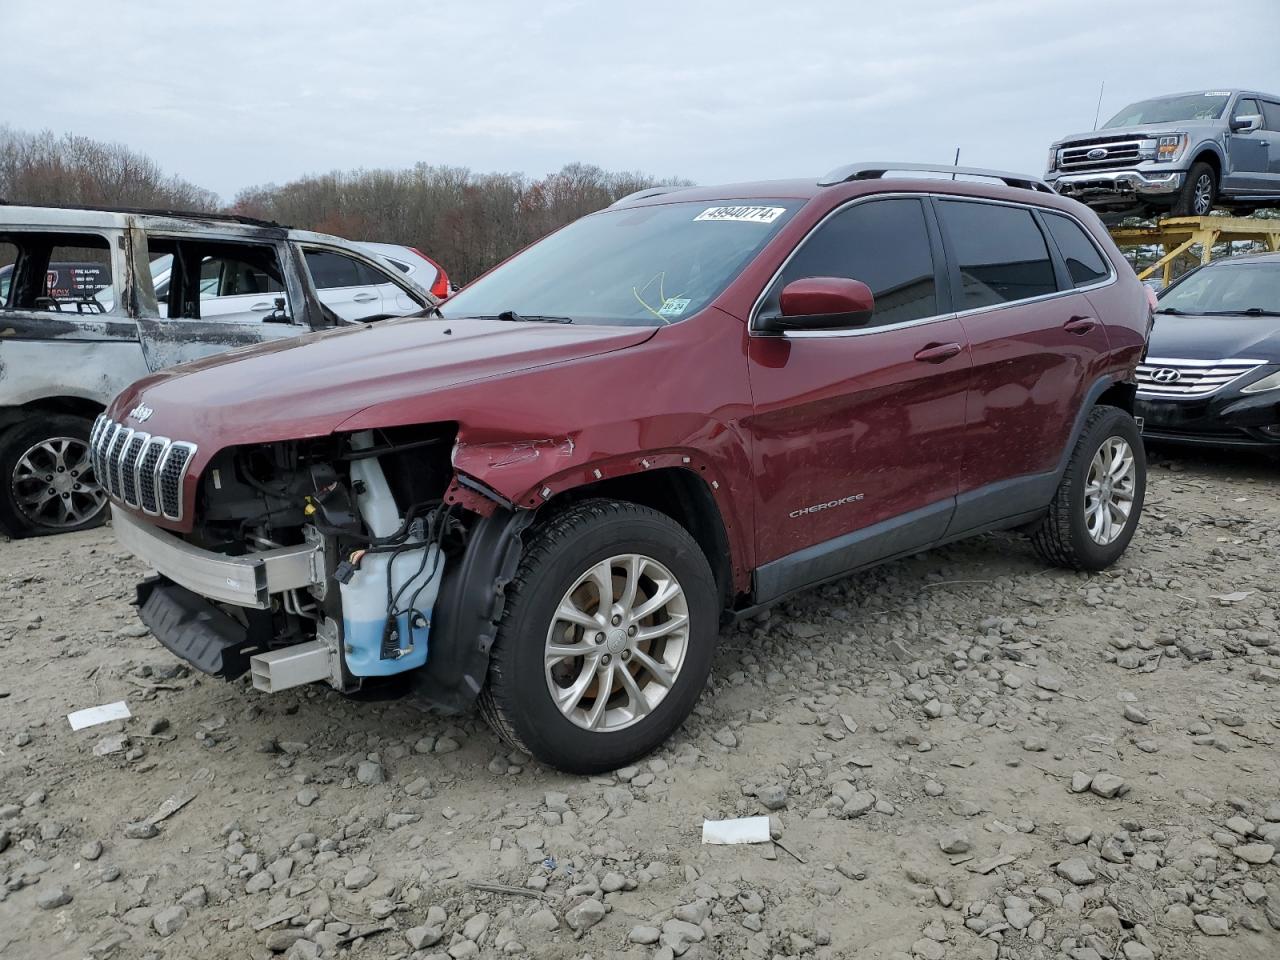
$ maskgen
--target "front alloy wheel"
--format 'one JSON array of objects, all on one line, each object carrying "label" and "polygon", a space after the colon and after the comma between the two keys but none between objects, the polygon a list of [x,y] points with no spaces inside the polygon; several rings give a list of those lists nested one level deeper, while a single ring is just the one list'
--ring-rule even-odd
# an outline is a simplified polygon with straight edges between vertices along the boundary
[{"label": "front alloy wheel", "polygon": [[564,593],[547,636],[545,674],[548,688],[562,714],[574,724],[588,730],[604,732],[626,728],[652,712],[673,688],[682,668],[688,647],[689,617],[685,593],[673,574],[657,560],[636,554],[626,554],[610,558],[590,568]]},{"label": "front alloy wheel", "polygon": [[551,510],[527,531],[518,574],[506,588],[503,615],[491,653],[487,683],[478,701],[483,716],[504,740],[545,763],[573,773],[599,773],[629,764],[660,746],[689,715],[709,675],[720,612],[719,594],[706,557],[693,537],[673,519],[653,509],[626,502],[594,499]]},{"label": "front alloy wheel", "polygon": [[1212,208],[1214,189],[1212,173],[1204,172],[1195,181],[1192,206],[1194,213],[1198,216],[1203,216],[1208,214]]}]

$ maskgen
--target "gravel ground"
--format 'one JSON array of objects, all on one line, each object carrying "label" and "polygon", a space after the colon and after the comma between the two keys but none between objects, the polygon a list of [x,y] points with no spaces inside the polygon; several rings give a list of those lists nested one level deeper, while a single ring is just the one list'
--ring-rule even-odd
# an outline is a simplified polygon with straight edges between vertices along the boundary
[{"label": "gravel ground", "polygon": [[[1153,467],[1145,522],[1119,567],[1094,577],[1046,569],[1018,536],[988,536],[845,579],[722,632],[712,684],[686,727],[658,754],[611,777],[582,779],[546,770],[505,750],[474,715],[440,719],[400,702],[354,702],[317,687],[270,696],[191,674],[144,634],[128,602],[142,570],[102,532],[2,545],[0,596],[0,952],[5,957],[312,957],[766,958],[1272,958],[1280,956],[1280,658],[1276,611],[1280,550],[1280,467],[1267,461],[1197,456]],[[701,846],[702,819],[770,813],[778,844]],[[134,717],[72,733],[67,712],[123,698]]]}]

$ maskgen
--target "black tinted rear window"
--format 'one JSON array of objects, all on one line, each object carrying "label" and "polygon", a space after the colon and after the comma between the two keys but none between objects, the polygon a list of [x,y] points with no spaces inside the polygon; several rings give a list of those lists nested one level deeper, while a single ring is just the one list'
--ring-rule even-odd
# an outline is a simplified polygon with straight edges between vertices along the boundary
[{"label": "black tinted rear window", "polygon": [[1079,224],[1065,216],[1044,212],[1045,222],[1065,262],[1075,287],[1085,286],[1106,279],[1110,272],[1104,257]]},{"label": "black tinted rear window", "polygon": [[961,311],[1049,294],[1057,292],[1056,277],[1044,238],[1030,211],[1020,207],[963,201],[938,202],[939,215],[949,240],[951,253],[959,267],[961,283]]}]

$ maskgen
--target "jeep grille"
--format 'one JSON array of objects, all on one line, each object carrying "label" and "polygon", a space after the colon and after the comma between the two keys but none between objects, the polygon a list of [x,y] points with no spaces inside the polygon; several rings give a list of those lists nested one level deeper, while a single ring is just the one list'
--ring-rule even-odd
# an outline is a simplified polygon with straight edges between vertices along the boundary
[{"label": "jeep grille", "polygon": [[89,440],[95,475],[112,498],[146,513],[177,521],[182,519],[182,486],[197,445],[155,436],[126,427],[102,415],[94,424]]}]

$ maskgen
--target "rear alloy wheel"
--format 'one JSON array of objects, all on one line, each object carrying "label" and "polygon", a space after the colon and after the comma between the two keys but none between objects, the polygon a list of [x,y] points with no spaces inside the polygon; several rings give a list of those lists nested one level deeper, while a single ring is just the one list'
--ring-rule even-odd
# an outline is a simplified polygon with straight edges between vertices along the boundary
[{"label": "rear alloy wheel", "polygon": [[83,418],[67,415],[53,415],[16,426],[0,437],[0,476],[5,481],[0,493],[0,523],[15,537],[43,535],[85,529],[101,524],[105,519],[107,498],[95,475],[88,442],[91,425]]},{"label": "rear alloy wheel", "polygon": [[546,763],[573,773],[598,773],[628,764],[658,747],[686,719],[707,680],[718,627],[718,593],[706,558],[690,534],[668,516],[635,504],[589,499],[571,506],[530,529],[518,573],[507,588],[503,618],[492,651],[487,685],[479,698],[481,713],[505,741]]},{"label": "rear alloy wheel", "polygon": [[1146,462],[1140,434],[1135,419],[1122,409],[1101,405],[1091,409],[1047,514],[1030,533],[1033,545],[1044,559],[1057,565],[1079,570],[1102,570],[1118,560],[1134,534],[1141,512],[1145,494]]}]

